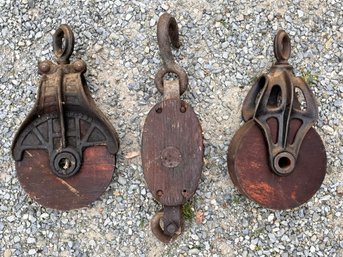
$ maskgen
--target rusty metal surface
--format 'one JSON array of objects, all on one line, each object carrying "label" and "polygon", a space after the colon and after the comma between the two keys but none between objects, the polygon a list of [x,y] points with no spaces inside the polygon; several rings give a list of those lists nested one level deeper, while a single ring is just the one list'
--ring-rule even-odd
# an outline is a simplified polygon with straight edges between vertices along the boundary
[{"label": "rusty metal surface", "polygon": [[[316,192],[320,187],[325,176],[326,170],[326,155],[324,146],[317,132],[312,127],[305,136],[301,145],[297,161],[293,172],[286,176],[280,176],[273,172],[269,164],[268,157],[268,150],[263,133],[258,125],[251,119],[238,130],[231,142],[228,154],[228,165],[230,177],[241,193],[262,206],[273,209],[287,209],[299,206],[309,200]],[[295,122],[291,122],[290,133],[294,133],[298,126]],[[277,127],[275,124],[271,126],[272,133],[276,133]]]},{"label": "rusty metal surface", "polygon": [[[196,190],[200,179],[203,163],[203,147],[202,130],[198,119],[191,106],[184,101],[180,100],[180,95],[186,90],[188,81],[187,76],[181,67],[176,64],[172,55],[170,45],[170,41],[175,46],[180,46],[178,38],[177,25],[175,19],[168,14],[163,14],[158,23],[158,37],[161,54],[164,63],[162,68],[156,75],[155,82],[157,87],[164,97],[164,100],[153,107],[146,118],[142,135],[142,160],[145,179],[149,188],[155,199],[163,205],[163,211],[156,214],[151,221],[151,227],[152,231],[157,238],[164,243],[168,243],[176,239],[183,229],[183,224],[182,205],[192,197]],[[169,81],[163,80],[163,76],[169,72],[178,74],[178,80]]]},{"label": "rusty metal surface", "polygon": [[[274,53],[277,60],[268,73],[261,76],[253,86],[244,100],[242,110],[244,121],[254,119],[264,132],[268,147],[270,165],[274,171],[280,175],[286,175],[292,172],[296,162],[298,154],[303,138],[316,121],[318,114],[316,102],[314,96],[308,86],[302,78],[294,75],[292,66],[288,62],[291,50],[290,39],[285,31],[280,30],[275,37],[274,42]],[[289,124],[292,119],[297,119],[302,122],[293,140],[289,141]],[[269,119],[276,119],[278,124],[277,136],[273,141],[268,124]],[[300,106],[301,99],[297,99],[301,96],[295,92],[296,88],[304,96],[304,105]],[[280,160],[286,160],[290,163],[286,167],[278,165]]]},{"label": "rusty metal surface", "polygon": [[178,206],[165,206],[163,211],[157,212],[151,220],[151,227],[152,231],[161,242],[168,243],[174,241],[182,232],[184,228],[184,223],[182,215],[182,206],[180,205]]},{"label": "rusty metal surface", "polygon": [[[69,25],[60,25],[53,37],[53,48],[58,64],[48,61],[40,62],[38,66],[42,79],[39,87],[37,100],[32,110],[19,129],[14,139],[12,147],[12,154],[16,164],[19,180],[26,191],[45,206],[58,209],[73,209],[90,203],[103,192],[111,180],[114,169],[115,155],[119,147],[119,142],[115,131],[113,127],[102,113],[96,106],[90,94],[83,76],[86,70],[86,65],[81,59],[70,63],[69,59],[74,47],[74,35]],[[68,189],[65,185],[67,179],[74,181],[81,180],[80,184],[75,182],[77,191],[86,193],[70,194],[60,188]],[[87,174],[89,167],[95,168],[93,179],[99,179],[86,184],[83,179]],[[60,194],[65,197],[63,201],[57,201],[55,194]],[[92,164],[87,158],[97,158],[103,162],[96,162]],[[39,184],[43,191],[34,189],[31,184],[35,185]],[[93,198],[88,195],[88,191],[93,193]],[[85,155],[87,149],[87,153],[92,153],[91,157]],[[108,174],[101,173],[105,169]],[[32,159],[31,154],[38,158]],[[50,179],[53,175],[57,179]],[[55,184],[46,184],[47,181]],[[96,152],[95,149],[103,149]],[[111,168],[102,169],[106,166]],[[37,175],[41,172],[41,176]],[[83,185],[86,189],[82,189]]]},{"label": "rusty metal surface", "polygon": [[292,67],[288,62],[291,50],[290,39],[285,31],[280,30],[274,38],[274,52],[277,60],[268,73],[261,76],[248,93],[243,103],[242,114],[246,124],[238,130],[229,147],[228,156],[228,166],[230,175],[234,183],[244,195],[266,207],[274,209],[284,209],[296,207],[309,200],[319,188],[325,176],[326,170],[326,156],[325,149],[319,135],[312,127],[316,120],[318,114],[315,98],[303,79],[294,75]]},{"label": "rusty metal surface", "polygon": [[187,90],[188,82],[188,77],[184,69],[176,63],[172,54],[171,49],[171,43],[175,48],[179,48],[181,45],[179,39],[178,25],[174,17],[167,13],[163,13],[160,17],[158,21],[157,28],[157,36],[160,53],[163,62],[163,66],[159,70],[155,76],[155,84],[160,93],[163,94],[163,77],[168,73],[175,73],[180,81],[180,89],[181,95]]}]

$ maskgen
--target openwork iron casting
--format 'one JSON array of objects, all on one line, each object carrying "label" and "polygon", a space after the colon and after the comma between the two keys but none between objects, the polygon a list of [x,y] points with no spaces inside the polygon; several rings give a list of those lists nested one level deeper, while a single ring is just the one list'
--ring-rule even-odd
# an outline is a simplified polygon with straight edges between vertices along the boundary
[{"label": "openwork iron casting", "polygon": [[38,68],[42,77],[38,92],[37,102],[19,129],[14,139],[12,150],[13,157],[16,162],[17,174],[20,182],[29,195],[44,206],[59,209],[70,209],[82,207],[97,199],[111,181],[115,163],[115,155],[119,147],[119,142],[115,130],[103,114],[96,106],[87,87],[84,75],[87,66],[83,60],[77,60],[71,63],[69,59],[73,51],[74,45],[74,35],[69,25],[61,25],[53,36],[53,49],[57,60],[57,64],[47,60],[39,63]]},{"label": "openwork iron casting", "polygon": [[[163,66],[157,73],[155,79],[155,83],[158,90],[164,95],[164,100],[154,106],[147,116],[143,129],[142,140],[142,159],[145,179],[152,194],[163,206],[163,211],[156,214],[151,221],[151,228],[156,237],[163,242],[167,243],[175,239],[181,232],[183,228],[183,224],[182,205],[188,201],[195,192],[198,185],[201,174],[203,163],[203,143],[201,126],[191,106],[180,99],[180,95],[187,89],[188,80],[186,72],[174,60],[171,50],[170,44],[176,47],[180,47],[177,22],[171,15],[165,13],[159,19],[157,27],[157,35]],[[167,81],[163,79],[164,75],[168,73],[174,73],[178,76],[178,80]]]},{"label": "openwork iron casting", "polygon": [[[242,110],[243,118],[247,123],[237,132],[230,146],[228,156],[229,172],[235,183],[244,194],[266,207],[278,209],[291,208],[300,205],[312,197],[320,186],[325,176],[326,164],[326,156],[324,147],[319,136],[312,127],[318,116],[316,101],[310,89],[303,79],[294,75],[292,66],[288,62],[291,51],[290,39],[285,31],[280,30],[274,38],[274,53],[277,60],[268,73],[261,76],[249,91],[244,101]],[[253,134],[255,135],[244,145],[245,140]],[[246,157],[250,151],[254,151],[251,158]],[[264,157],[268,158],[265,166]],[[265,170],[260,172],[255,171],[261,169]],[[261,158],[256,160],[258,154]],[[249,181],[250,176],[254,181]],[[259,140],[262,135],[263,141]]]}]

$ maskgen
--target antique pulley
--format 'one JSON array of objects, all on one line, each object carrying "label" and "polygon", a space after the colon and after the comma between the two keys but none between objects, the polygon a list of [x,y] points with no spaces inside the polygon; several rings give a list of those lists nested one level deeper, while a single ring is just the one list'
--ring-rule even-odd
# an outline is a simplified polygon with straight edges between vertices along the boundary
[{"label": "antique pulley", "polygon": [[12,154],[15,161],[18,179],[24,189],[31,198],[46,207],[63,210],[68,210],[86,206],[97,199],[105,190],[111,181],[115,166],[115,155],[119,147],[119,140],[113,127],[97,107],[88,90],[84,76],[86,65],[84,61],[78,60],[70,63],[69,59],[73,51],[74,45],[74,35],[69,25],[61,25],[53,36],[53,49],[57,60],[57,64],[47,60],[38,64],[39,72],[42,76],[35,105],[17,132],[12,147]]},{"label": "antique pulley", "polygon": [[285,209],[297,207],[310,199],[320,187],[325,176],[326,170],[326,155],[324,146],[318,133],[312,127],[318,116],[316,101],[309,87],[303,79],[294,75],[292,66],[288,62],[291,50],[290,39],[285,31],[280,30],[274,38],[274,53],[277,60],[268,73],[260,76],[248,93],[243,103],[242,114],[245,123],[237,132],[231,142],[228,152],[228,169],[233,182],[244,195],[265,207],[273,209]]},{"label": "antique pulley", "polygon": [[[175,47],[180,47],[178,28],[175,18],[165,12],[159,19],[157,27],[157,35],[160,54],[163,61],[163,67],[156,73],[155,82],[157,89],[164,95],[164,100],[153,107],[146,118],[142,135],[142,160],[144,172],[144,176],[150,190],[155,199],[163,205],[163,211],[156,214],[151,221],[151,228],[156,237],[163,242],[167,243],[175,239],[181,232],[183,228],[183,224],[182,205],[191,198],[197,188],[201,174],[203,163],[203,147],[202,130],[193,108],[179,97],[187,90],[188,78],[186,72],[174,60],[171,50],[171,44]],[[177,75],[178,80],[164,80],[164,76],[168,73],[173,73]]]}]

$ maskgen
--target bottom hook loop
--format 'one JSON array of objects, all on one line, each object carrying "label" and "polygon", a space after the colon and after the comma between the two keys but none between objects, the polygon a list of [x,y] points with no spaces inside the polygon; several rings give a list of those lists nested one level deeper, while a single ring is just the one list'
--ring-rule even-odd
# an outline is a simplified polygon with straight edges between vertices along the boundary
[{"label": "bottom hook loop", "polygon": [[182,214],[182,205],[178,206],[164,206],[164,210],[157,213],[154,216],[151,220],[151,229],[153,233],[158,239],[164,243],[169,243],[173,241],[182,233],[184,224]]}]

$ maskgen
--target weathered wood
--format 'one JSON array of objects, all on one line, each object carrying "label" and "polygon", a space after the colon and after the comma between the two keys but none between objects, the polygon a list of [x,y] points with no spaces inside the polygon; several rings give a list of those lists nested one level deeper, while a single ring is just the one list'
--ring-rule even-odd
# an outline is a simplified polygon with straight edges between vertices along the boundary
[{"label": "weathered wood", "polygon": [[176,206],[185,203],[194,193],[198,185],[201,174],[203,163],[203,143],[201,126],[191,106],[179,99],[169,99],[156,104],[149,113],[144,124],[142,139],[142,159],[145,179],[152,194],[162,204],[168,206]]},{"label": "weathered wood", "polygon": [[49,157],[47,151],[36,149],[25,150],[22,161],[16,161],[17,176],[22,186],[30,197],[45,207],[63,210],[69,210],[84,207],[97,199],[104,192],[111,181],[115,167],[115,155],[109,153],[106,146],[93,146],[85,149],[83,153],[83,162],[79,171],[75,175],[68,178],[60,178],[53,173],[49,165]]},{"label": "weathered wood", "polygon": [[[268,149],[262,131],[254,121],[250,120],[240,128],[232,140],[228,152],[228,163],[229,173],[232,180],[242,193],[252,200],[265,207],[273,209],[285,209],[297,207],[309,200],[316,192],[320,187],[325,176],[326,166],[326,155],[324,146],[320,137],[312,127],[304,137],[293,172],[286,176],[280,176],[275,174],[269,165],[268,156]],[[290,126],[290,134],[289,138],[293,138],[296,131],[299,125],[295,119]],[[273,136],[277,134],[277,123],[270,123],[269,125]]]}]

